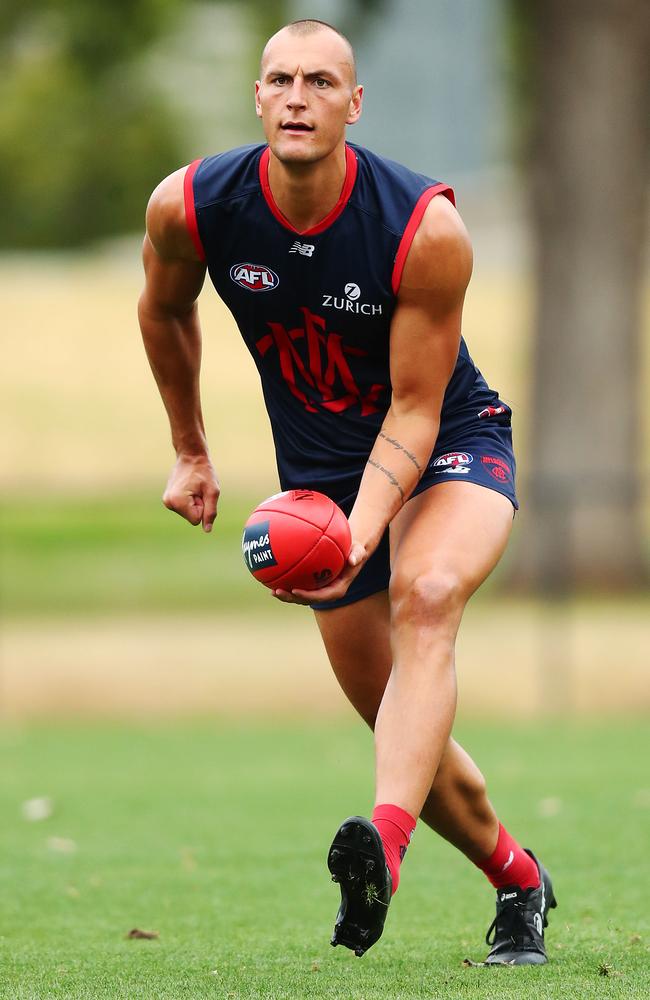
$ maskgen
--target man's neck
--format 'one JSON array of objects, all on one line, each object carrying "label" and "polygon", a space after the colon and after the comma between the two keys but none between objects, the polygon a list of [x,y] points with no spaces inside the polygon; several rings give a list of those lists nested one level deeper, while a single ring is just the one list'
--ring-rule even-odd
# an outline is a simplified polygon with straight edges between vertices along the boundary
[{"label": "man's neck", "polygon": [[309,163],[282,163],[271,153],[269,160],[268,176],[270,189],[275,203],[289,223],[299,232],[308,231],[328,215],[335,206],[341,194],[346,175],[346,163],[345,146],[343,145],[321,161]]}]

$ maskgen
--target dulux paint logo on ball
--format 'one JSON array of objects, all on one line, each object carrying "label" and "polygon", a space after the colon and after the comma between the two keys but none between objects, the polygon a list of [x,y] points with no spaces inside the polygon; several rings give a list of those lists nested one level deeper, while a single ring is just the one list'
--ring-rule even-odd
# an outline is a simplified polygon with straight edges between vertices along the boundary
[{"label": "dulux paint logo on ball", "polygon": [[263,265],[248,263],[243,262],[232,266],[230,270],[230,277],[236,283],[247,290],[252,291],[270,291],[277,287],[279,283],[279,279],[276,273],[269,268]]},{"label": "dulux paint logo on ball", "polygon": [[269,537],[269,520],[254,523],[246,526],[242,540],[242,550],[245,562],[250,572],[254,572],[265,567],[277,565],[277,561],[274,556]]}]

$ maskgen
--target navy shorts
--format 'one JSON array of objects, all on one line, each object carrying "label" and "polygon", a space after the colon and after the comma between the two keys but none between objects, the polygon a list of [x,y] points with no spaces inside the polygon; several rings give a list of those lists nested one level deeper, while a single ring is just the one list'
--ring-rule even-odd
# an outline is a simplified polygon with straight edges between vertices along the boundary
[{"label": "navy shorts", "polygon": [[[512,431],[508,421],[507,427],[504,423],[480,422],[472,425],[465,431],[456,431],[453,441],[440,439],[428,465],[412,495],[416,496],[439,483],[455,480],[471,482],[502,494],[510,500],[515,512],[519,507],[515,491],[515,477],[516,467],[512,444]],[[311,605],[314,610],[329,610],[348,605],[388,588],[390,573],[389,533],[387,528],[377,548],[352,583],[344,597],[338,600]],[[318,488],[334,499],[349,517],[358,492],[341,495],[342,490],[329,491],[325,485]]]}]

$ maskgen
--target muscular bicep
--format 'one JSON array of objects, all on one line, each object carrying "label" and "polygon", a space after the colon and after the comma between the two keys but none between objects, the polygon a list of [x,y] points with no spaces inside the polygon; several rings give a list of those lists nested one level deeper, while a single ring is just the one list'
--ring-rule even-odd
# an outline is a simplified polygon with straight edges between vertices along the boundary
[{"label": "muscular bicep", "polygon": [[457,359],[460,342],[463,303],[472,268],[471,246],[464,226],[453,206],[443,197],[432,199],[407,257],[391,329],[390,355],[393,411],[417,412],[432,419],[439,418],[443,397]]},{"label": "muscular bicep", "polygon": [[393,320],[391,335],[391,360],[392,408],[395,413],[417,410],[424,415],[437,419],[441,409],[443,397],[457,359],[460,341],[461,308],[449,312],[444,316],[434,316],[426,303],[406,303],[399,304]]},{"label": "muscular bicep", "polygon": [[145,272],[145,286],[141,302],[150,314],[155,313],[167,315],[182,315],[188,313],[193,307],[204,283],[206,268],[202,262],[178,258],[164,258],[159,255],[152,243],[148,234],[144,239],[143,260]]},{"label": "muscular bicep", "polygon": [[143,259],[146,281],[141,302],[149,313],[181,315],[191,310],[201,290],[205,278],[206,266],[199,258],[188,231],[185,215],[183,184],[186,167],[167,177],[156,189],[148,204],[146,217],[147,229],[143,249]]}]

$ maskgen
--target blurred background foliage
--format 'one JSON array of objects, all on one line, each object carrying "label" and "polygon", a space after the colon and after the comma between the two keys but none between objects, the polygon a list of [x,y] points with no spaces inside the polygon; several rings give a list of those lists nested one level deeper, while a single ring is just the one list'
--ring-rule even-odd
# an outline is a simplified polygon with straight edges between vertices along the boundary
[{"label": "blurred background foliage", "polygon": [[[238,57],[249,80],[254,79],[262,45],[277,26],[290,18],[288,3],[278,0],[234,4],[212,0],[123,0],[27,0],[23,3],[3,5],[0,15],[0,189],[11,192],[0,217],[0,248],[31,248],[73,247],[140,228],[146,199],[159,180],[191,155],[191,140],[181,106],[170,91],[186,85],[175,77],[165,79],[164,48],[192,17],[215,7],[227,26],[236,5],[236,16],[244,19],[248,44]],[[358,28],[360,20],[381,6],[380,0],[358,0],[347,5],[344,28]],[[220,67],[214,67],[215,88],[219,80]],[[188,94],[187,99],[201,101],[202,94]]]},{"label": "blurred background foliage", "polygon": [[180,6],[177,0],[119,0],[108,5],[97,0],[66,0],[64,17],[56,0],[29,0],[25,3],[3,6],[0,41],[3,70],[0,85],[0,186],[13,194],[6,202],[0,223],[0,245],[7,247],[70,247],[135,228],[142,217],[143,201],[157,181],[178,163],[181,153],[178,124],[164,97],[142,72],[142,53],[172,27]]}]

